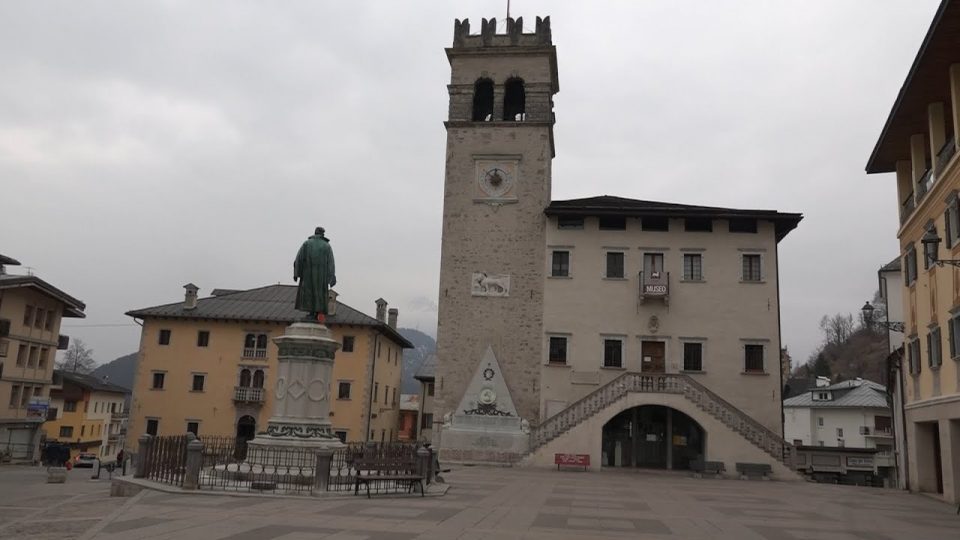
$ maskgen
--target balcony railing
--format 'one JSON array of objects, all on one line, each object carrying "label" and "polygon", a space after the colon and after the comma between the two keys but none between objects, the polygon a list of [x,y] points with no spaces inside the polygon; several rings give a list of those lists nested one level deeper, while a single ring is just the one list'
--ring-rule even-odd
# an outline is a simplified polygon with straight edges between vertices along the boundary
[{"label": "balcony railing", "polygon": [[267,352],[265,348],[243,348],[243,358],[248,358],[261,359],[266,358],[266,354]]},{"label": "balcony railing", "polygon": [[950,137],[937,153],[937,170],[941,175],[947,165],[955,153],[956,148],[955,144],[954,137]]},{"label": "balcony railing", "polygon": [[923,198],[933,185],[935,179],[932,174],[932,169],[928,168],[917,182],[916,193],[917,191],[917,202],[923,199]]},{"label": "balcony railing", "polygon": [[874,429],[866,434],[874,437],[892,437],[892,432],[891,428],[874,428]]},{"label": "balcony railing", "polygon": [[905,222],[909,217],[912,213],[915,208],[914,196],[914,192],[912,190],[901,205],[901,224]]},{"label": "balcony railing", "polygon": [[640,294],[639,292],[641,302],[648,298],[662,298],[666,301],[669,295],[669,272],[639,272]]},{"label": "balcony railing", "polygon": [[111,413],[111,421],[113,422],[117,422],[128,419],[129,413],[127,412],[113,412],[115,413]]},{"label": "balcony railing", "polygon": [[246,403],[262,403],[264,400],[264,388],[253,387],[235,386],[234,401]]}]

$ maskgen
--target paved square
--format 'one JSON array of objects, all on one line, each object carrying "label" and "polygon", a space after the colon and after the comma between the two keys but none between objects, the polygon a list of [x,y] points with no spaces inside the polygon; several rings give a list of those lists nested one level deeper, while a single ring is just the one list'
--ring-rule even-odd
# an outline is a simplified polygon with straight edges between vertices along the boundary
[{"label": "paved square", "polygon": [[446,477],[451,488],[444,497],[316,499],[305,498],[263,498],[216,495],[176,495],[147,491],[131,499],[106,498],[107,483],[74,478],[62,486],[41,484],[39,472],[28,479],[0,472],[0,538],[54,538],[218,540],[297,540],[315,537],[332,540],[492,539],[680,539],[795,540],[935,540],[960,538],[960,516],[955,515],[955,508],[924,496],[889,490],[820,484],[704,479],[694,479],[680,473],[617,471],[592,472],[458,467]]}]

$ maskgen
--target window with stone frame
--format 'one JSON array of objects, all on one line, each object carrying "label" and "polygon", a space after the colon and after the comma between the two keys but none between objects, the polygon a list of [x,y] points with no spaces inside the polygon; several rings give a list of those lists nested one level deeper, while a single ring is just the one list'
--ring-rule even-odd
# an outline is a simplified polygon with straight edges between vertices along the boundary
[{"label": "window with stone frame", "polygon": [[950,198],[950,201],[944,214],[944,225],[945,243],[948,248],[952,248],[960,239],[960,209],[958,209],[958,202],[957,195],[953,194]]},{"label": "window with stone frame", "polygon": [[548,362],[552,364],[567,364],[567,338],[562,336],[549,336],[549,351]]},{"label": "window with stone frame", "polygon": [[919,375],[922,369],[921,356],[921,349],[919,339],[913,338],[907,344],[906,349],[909,372],[913,375]]},{"label": "window with stone frame", "polygon": [[159,424],[159,419],[147,419],[146,424],[146,433],[152,436],[156,436],[158,434]]},{"label": "window with stone frame", "polygon": [[[939,259],[938,253],[939,243],[923,243],[923,268],[928,269],[936,264],[933,262]],[[929,227],[925,233],[930,233],[937,234],[936,227]]]},{"label": "window with stone frame", "polygon": [[742,254],[742,265],[741,280],[745,282],[760,282],[763,280],[762,265],[762,254]]},{"label": "window with stone frame", "polygon": [[205,330],[199,330],[197,336],[197,347],[208,347],[209,345],[210,332]]},{"label": "window with stone frame", "polygon": [[605,277],[609,278],[620,279],[625,278],[625,254],[622,252],[611,251],[606,253],[606,273]]},{"label": "window with stone frame", "polygon": [[423,413],[421,420],[421,429],[431,429],[433,421],[433,413]]},{"label": "window with stone frame", "polygon": [[193,374],[192,379],[192,392],[203,392],[205,383],[205,374]]},{"label": "window with stone frame", "polygon": [[152,375],[152,389],[158,389],[162,390],[164,387],[165,377],[165,373],[161,372],[154,372]]},{"label": "window with stone frame", "polygon": [[693,371],[698,372],[703,371],[703,343],[699,342],[683,342],[683,371]]},{"label": "window with stone frame", "polygon": [[59,437],[64,438],[73,438],[73,426],[61,426],[59,430]]},{"label": "window with stone frame", "polygon": [[351,390],[352,384],[348,381],[340,381],[338,384],[338,394],[337,399],[342,400],[347,400],[351,399]]},{"label": "window with stone frame", "polygon": [[761,344],[744,344],[744,371],[748,373],[761,373],[765,372],[764,365],[764,346]]},{"label": "window with stone frame", "polygon": [[199,422],[193,421],[187,422],[186,431],[195,435],[195,436],[199,436]]},{"label": "window with stone frame", "polygon": [[569,277],[570,273],[570,252],[563,250],[554,250],[552,253],[551,277]]},{"label": "window with stone frame", "polygon": [[171,330],[167,329],[161,329],[159,332],[158,341],[159,345],[169,345],[171,338]]},{"label": "window with stone frame", "polygon": [[951,317],[948,322],[948,342],[950,358],[956,360],[960,357],[960,336],[960,311]]},{"label": "window with stone frame", "polygon": [[623,341],[620,339],[612,338],[604,339],[603,358],[603,367],[614,368],[623,368]]},{"label": "window with stone frame", "polygon": [[703,256],[699,253],[687,253],[683,255],[683,280],[688,281],[703,281]]},{"label": "window with stone frame", "polygon": [[941,334],[939,326],[937,326],[928,331],[927,338],[928,361],[929,367],[936,368],[942,364],[942,345]]},{"label": "window with stone frame", "polygon": [[355,336],[344,336],[342,341],[342,345],[341,352],[353,352],[355,344]]},{"label": "window with stone frame", "polygon": [[266,333],[247,333],[244,339],[243,358],[266,358],[267,354],[267,349],[268,337]]},{"label": "window with stone frame", "polygon": [[916,281],[918,273],[917,266],[917,260],[915,247],[912,243],[906,250],[903,256],[903,266],[904,270],[903,272],[905,285],[910,286]]}]

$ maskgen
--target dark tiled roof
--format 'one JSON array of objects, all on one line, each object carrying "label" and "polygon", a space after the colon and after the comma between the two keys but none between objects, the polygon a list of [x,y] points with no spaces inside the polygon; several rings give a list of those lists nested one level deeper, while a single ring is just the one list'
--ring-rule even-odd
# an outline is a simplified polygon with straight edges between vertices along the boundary
[{"label": "dark tiled roof", "polygon": [[69,295],[39,278],[35,276],[25,275],[20,275],[0,274],[0,289],[9,289],[21,287],[32,287],[57,300],[64,303],[65,306],[63,314],[64,317],[78,318],[84,318],[85,303]]},{"label": "dark tiled roof", "polygon": [[435,378],[435,372],[437,364],[437,356],[431,353],[424,361],[414,376],[415,379],[423,381],[433,381]]},{"label": "dark tiled roof", "polygon": [[689,205],[632,199],[613,196],[604,195],[595,197],[568,200],[552,201],[545,211],[547,215],[582,216],[670,217],[678,218],[689,217],[699,217],[725,219],[736,218],[749,218],[774,221],[778,241],[795,228],[804,217],[800,213],[783,213],[772,210],[753,210]]},{"label": "dark tiled roof", "polygon": [[[298,288],[294,285],[282,285],[278,284],[242,291],[223,293],[220,288],[221,295],[198,299],[196,307],[192,309],[186,309],[183,302],[174,303],[140,309],[127,312],[128,316],[142,319],[151,317],[166,318],[228,320],[292,323],[303,319],[308,314],[294,308]],[[327,317],[326,322],[330,325],[374,326],[404,348],[413,348],[413,345],[390,326],[338,301],[335,315]]]},{"label": "dark tiled roof", "polygon": [[880,272],[901,272],[901,260],[899,256],[888,263],[882,267],[881,266]]},{"label": "dark tiled roof", "polygon": [[[883,385],[867,380],[850,380],[823,387],[811,387],[808,392],[784,400],[783,407],[836,408],[884,408],[888,406],[886,389]],[[833,399],[826,401],[814,401],[812,393],[816,391],[831,391]]]},{"label": "dark tiled roof", "polygon": [[125,394],[130,394],[131,390],[121,386],[105,381],[100,378],[95,376],[60,370],[56,370],[56,374],[60,376],[64,382],[72,383],[92,390]]}]

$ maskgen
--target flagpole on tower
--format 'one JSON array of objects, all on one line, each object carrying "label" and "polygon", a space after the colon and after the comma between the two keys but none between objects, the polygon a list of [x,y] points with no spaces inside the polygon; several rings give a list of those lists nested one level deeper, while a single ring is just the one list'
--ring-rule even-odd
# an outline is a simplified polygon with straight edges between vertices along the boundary
[{"label": "flagpole on tower", "polygon": [[507,12],[506,16],[508,20],[510,17],[510,0],[507,0]]}]

